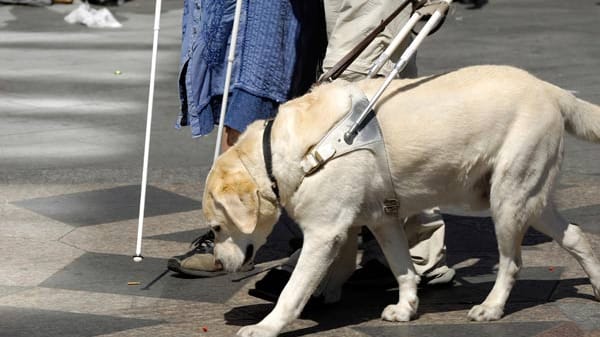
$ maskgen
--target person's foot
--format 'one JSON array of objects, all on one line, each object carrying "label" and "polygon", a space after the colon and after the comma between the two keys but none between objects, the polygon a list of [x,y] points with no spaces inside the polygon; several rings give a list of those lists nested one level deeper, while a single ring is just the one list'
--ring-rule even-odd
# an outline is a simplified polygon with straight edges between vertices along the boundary
[{"label": "person's foot", "polygon": [[433,287],[447,286],[452,285],[456,274],[455,270],[451,268],[445,266],[445,267],[440,268],[434,272],[426,275],[421,276],[420,286],[424,286]]},{"label": "person's foot", "polygon": [[389,268],[377,260],[374,259],[367,262],[353,273],[346,283],[351,286],[365,286],[388,287],[397,286],[397,282],[393,274]]},{"label": "person's foot", "polygon": [[191,243],[192,249],[183,255],[174,256],[168,260],[167,265],[168,269],[174,272],[190,276],[203,277],[213,277],[226,274],[226,272],[221,265],[215,258],[213,253],[214,245],[214,233],[211,231],[208,232],[200,236]]},{"label": "person's foot", "polygon": [[[286,270],[274,268],[268,271],[268,273],[260,280],[255,283],[255,287],[253,289],[249,289],[248,294],[257,298],[276,303],[278,298],[291,277],[291,272]],[[305,307],[305,310],[315,307],[320,307],[326,305],[323,297],[321,296],[316,297],[312,295]]]},{"label": "person's foot", "polygon": [[[357,286],[367,286],[390,287],[397,286],[397,282],[393,274],[389,268],[377,260],[370,260],[362,266],[362,268],[356,270],[347,282],[348,285]],[[421,276],[420,287],[436,287],[452,285],[455,275],[455,270],[448,267],[436,269],[434,273]]]},{"label": "person's foot", "polygon": [[291,273],[287,271],[279,269],[270,269],[267,273],[263,278],[255,283],[255,288],[249,290],[250,295],[267,301],[276,302],[283,289],[289,280]]}]

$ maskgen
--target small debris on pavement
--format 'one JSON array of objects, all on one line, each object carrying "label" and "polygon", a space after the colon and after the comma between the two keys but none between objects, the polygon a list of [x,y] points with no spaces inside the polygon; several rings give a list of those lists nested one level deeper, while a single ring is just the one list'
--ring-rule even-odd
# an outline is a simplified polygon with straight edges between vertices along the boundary
[{"label": "small debris on pavement", "polygon": [[139,285],[142,283],[135,281],[131,281],[127,282],[127,285]]}]

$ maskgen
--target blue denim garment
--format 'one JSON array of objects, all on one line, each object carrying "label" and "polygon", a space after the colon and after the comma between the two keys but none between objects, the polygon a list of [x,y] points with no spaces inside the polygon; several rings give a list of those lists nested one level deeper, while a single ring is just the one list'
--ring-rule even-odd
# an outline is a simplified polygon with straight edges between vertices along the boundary
[{"label": "blue denim garment", "polygon": [[[243,5],[231,82],[229,102],[225,122],[227,126],[242,131],[254,120],[273,117],[277,110],[278,104],[288,99],[296,58],[296,45],[300,28],[289,0],[244,0]],[[182,44],[179,88],[182,107],[176,128],[189,124],[193,137],[205,135],[211,132],[214,126],[218,121],[227,65],[228,50],[235,8],[235,0],[185,0],[182,27]]]}]

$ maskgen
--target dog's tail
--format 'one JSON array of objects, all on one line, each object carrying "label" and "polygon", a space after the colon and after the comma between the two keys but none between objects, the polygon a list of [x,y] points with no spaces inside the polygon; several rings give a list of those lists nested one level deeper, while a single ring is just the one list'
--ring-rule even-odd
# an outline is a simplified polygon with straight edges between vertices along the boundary
[{"label": "dog's tail", "polygon": [[568,132],[582,139],[600,144],[600,106],[593,104],[577,98],[573,95],[565,90],[560,89],[559,99],[559,103],[562,115],[565,120],[565,127]]}]

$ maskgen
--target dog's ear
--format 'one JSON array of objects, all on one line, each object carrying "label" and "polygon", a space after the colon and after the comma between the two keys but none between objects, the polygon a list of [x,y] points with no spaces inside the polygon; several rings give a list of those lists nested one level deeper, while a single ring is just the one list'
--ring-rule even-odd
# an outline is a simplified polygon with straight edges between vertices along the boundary
[{"label": "dog's ear", "polygon": [[211,194],[217,206],[224,210],[225,214],[242,233],[249,234],[253,232],[257,224],[260,204],[260,200],[257,187],[253,181],[244,179],[242,180],[227,179],[220,188]]}]

